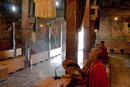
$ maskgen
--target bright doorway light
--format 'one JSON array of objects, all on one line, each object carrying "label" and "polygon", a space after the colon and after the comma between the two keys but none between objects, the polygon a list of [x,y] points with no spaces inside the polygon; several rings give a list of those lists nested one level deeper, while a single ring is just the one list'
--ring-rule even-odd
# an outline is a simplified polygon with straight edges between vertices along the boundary
[{"label": "bright doorway light", "polygon": [[78,41],[79,39],[78,45],[78,49],[83,49],[83,38],[84,32],[83,28],[84,30],[83,26],[82,28],[78,35]]},{"label": "bright doorway light", "polygon": [[78,63],[82,69],[83,66],[83,55],[84,41],[84,28],[83,26],[81,30],[78,34]]}]

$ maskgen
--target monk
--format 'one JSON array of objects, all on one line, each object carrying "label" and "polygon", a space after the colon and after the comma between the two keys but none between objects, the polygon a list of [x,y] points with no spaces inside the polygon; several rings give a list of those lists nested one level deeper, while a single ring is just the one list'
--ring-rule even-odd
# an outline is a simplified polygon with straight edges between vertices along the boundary
[{"label": "monk", "polygon": [[101,56],[101,52],[103,52],[99,49],[101,48],[93,48],[89,54],[89,58],[86,62],[86,63],[83,68],[84,69],[79,70],[80,74],[81,72],[82,78],[77,77],[73,77],[73,79],[69,85],[66,87],[108,87],[108,80],[105,67],[104,67],[103,63],[99,60]]},{"label": "monk", "polygon": [[108,61],[108,57],[107,50],[104,44],[105,44],[104,41],[101,41],[100,43],[100,47],[99,48],[101,49],[102,53],[101,60],[103,63],[107,63]]},{"label": "monk", "polygon": [[89,72],[89,80],[88,78],[89,82],[89,87],[108,87],[108,81],[106,71],[104,66],[100,60],[99,60],[101,56],[101,50],[98,48],[93,48],[90,53],[89,56],[89,62],[91,62],[91,64],[89,68],[90,69]]},{"label": "monk", "polygon": [[[108,80],[105,67],[104,67],[103,63],[99,60],[101,56],[101,52],[103,52],[99,49],[101,48],[93,48],[89,54],[89,58],[88,60],[81,71],[82,77],[82,79],[76,78],[77,80],[77,82],[76,82],[74,87],[78,86],[79,87],[108,87]],[[71,87],[73,86],[69,86],[67,87]]]},{"label": "monk", "polygon": [[85,78],[86,78],[88,79],[84,79],[88,81],[88,86],[82,86],[85,87],[108,87],[108,80],[105,67],[104,68],[104,64],[100,61],[102,50],[101,52],[100,48],[93,48],[89,54],[89,58],[84,66],[82,70],[82,74],[83,74]]}]

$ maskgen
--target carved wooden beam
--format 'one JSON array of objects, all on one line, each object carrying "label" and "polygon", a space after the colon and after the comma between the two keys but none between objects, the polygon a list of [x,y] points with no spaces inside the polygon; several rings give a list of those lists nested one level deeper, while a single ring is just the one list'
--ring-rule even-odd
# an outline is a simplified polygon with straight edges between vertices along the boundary
[{"label": "carved wooden beam", "polygon": [[92,21],[96,21],[96,19],[97,19],[99,15],[98,16],[99,6],[92,5],[91,8],[91,10],[94,10],[94,14],[91,14],[91,19]]}]

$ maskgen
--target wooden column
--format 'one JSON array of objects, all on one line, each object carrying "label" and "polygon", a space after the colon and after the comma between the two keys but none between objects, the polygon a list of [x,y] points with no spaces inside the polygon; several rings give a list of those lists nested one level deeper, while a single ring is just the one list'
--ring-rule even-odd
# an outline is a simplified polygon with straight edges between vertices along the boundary
[{"label": "wooden column", "polygon": [[25,54],[25,65],[27,68],[30,64],[30,59],[29,61],[30,57],[30,42],[31,30],[29,24],[29,0],[22,0],[22,36],[23,40],[21,41],[23,41],[22,48],[22,52],[24,56]]},{"label": "wooden column", "polygon": [[26,28],[29,27],[28,21],[29,11],[29,0],[22,0],[22,28]]},{"label": "wooden column", "polygon": [[95,28],[95,24],[96,24],[94,20],[92,23],[91,21],[91,30],[90,34],[91,38],[90,36],[91,42],[91,48],[95,47],[95,41],[96,37]]},{"label": "wooden column", "polygon": [[67,0],[67,7],[66,11],[67,9],[66,15],[67,19],[66,17],[67,25],[66,40],[66,59],[68,60],[72,60],[77,62],[77,56],[78,42],[78,34],[76,30],[76,1],[78,0]]},{"label": "wooden column", "polygon": [[84,25],[84,46],[83,59],[85,60],[89,58],[88,52],[89,53],[91,49],[91,30],[90,21],[91,23],[90,18],[90,0],[87,0],[86,3],[85,12],[84,17],[84,21],[83,19],[84,23],[83,21]]},{"label": "wooden column", "polygon": [[29,34],[30,30],[29,32],[29,18],[28,20],[29,12],[29,0],[22,0],[22,33],[23,37],[22,35],[23,41],[23,45],[22,43],[23,46],[22,47],[23,53],[22,51],[23,55],[25,55],[25,51],[27,47],[28,48],[30,36],[29,38],[30,35]]}]

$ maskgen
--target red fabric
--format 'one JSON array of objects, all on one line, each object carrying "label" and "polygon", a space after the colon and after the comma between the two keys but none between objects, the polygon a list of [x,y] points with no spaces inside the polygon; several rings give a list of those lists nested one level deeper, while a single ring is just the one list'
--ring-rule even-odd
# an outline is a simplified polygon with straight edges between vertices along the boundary
[{"label": "red fabric", "polygon": [[103,44],[100,48],[102,51],[102,57],[101,58],[103,59],[107,59],[108,58],[107,51],[107,50]]},{"label": "red fabric", "polygon": [[89,87],[108,87],[108,81],[106,71],[104,66],[100,61],[96,61],[92,66],[89,73]]},{"label": "red fabric", "polygon": [[88,79],[83,79],[87,82],[83,82],[82,80],[77,80],[77,82],[76,84],[75,82],[76,86],[83,87],[88,87]]}]

